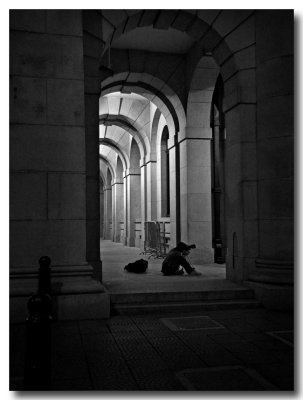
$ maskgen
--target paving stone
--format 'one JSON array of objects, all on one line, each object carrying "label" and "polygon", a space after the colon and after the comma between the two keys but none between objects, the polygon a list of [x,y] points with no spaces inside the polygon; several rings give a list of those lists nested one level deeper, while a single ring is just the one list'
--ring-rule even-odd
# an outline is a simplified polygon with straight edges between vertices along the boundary
[{"label": "paving stone", "polygon": [[136,372],[142,375],[149,375],[154,372],[163,371],[169,369],[169,365],[162,359],[156,351],[143,351],[139,353],[140,349],[138,349],[138,353],[133,352],[132,354],[129,353],[128,355],[124,354],[125,359],[127,364],[131,371],[135,374]]},{"label": "paving stone", "polygon": [[216,329],[224,329],[222,325],[217,322],[206,316],[193,316],[195,317],[163,318],[162,321],[168,328],[174,331],[187,330],[192,330],[207,329],[211,328]]},{"label": "paving stone", "polygon": [[222,346],[214,342],[210,339],[203,342],[195,341],[188,342],[188,344],[192,349],[200,358],[206,365],[210,366],[231,365],[238,365],[240,360],[233,354]]},{"label": "paving stone", "polygon": [[81,334],[86,334],[92,335],[105,334],[103,335],[109,334],[108,325],[107,327],[106,321],[100,320],[86,320],[84,321],[80,321],[79,324],[79,328],[81,332]]},{"label": "paving stone", "polygon": [[184,390],[184,386],[182,384],[177,378],[173,372],[169,371],[162,371],[160,372],[154,372],[148,376],[135,373],[135,378],[141,391],[142,390],[146,391],[150,390],[155,391],[167,391]]},{"label": "paving stone", "polygon": [[243,343],[223,343],[224,347],[245,364],[250,364],[265,363],[263,364],[274,363],[278,361],[278,360],[275,354],[270,351],[265,352],[265,351],[260,349],[256,346],[252,344],[247,343],[241,344]]},{"label": "paving stone", "polygon": [[272,336],[282,342],[292,347],[294,343],[294,332],[292,331],[273,331],[271,332],[267,332],[267,334]]},{"label": "paving stone", "polygon": [[173,335],[173,334],[170,330],[160,329],[147,329],[149,330],[145,330],[142,332],[147,338],[152,337],[158,338],[165,337],[172,337]]},{"label": "paving stone", "polygon": [[274,363],[270,364],[263,365],[265,364],[254,365],[254,367],[263,377],[271,382],[275,385],[282,390],[294,390],[294,368],[293,364],[283,363]]},{"label": "paving stone", "polygon": [[154,338],[150,339],[154,347],[161,357],[170,367],[170,368],[175,370],[197,366],[203,365],[203,363],[191,349],[183,343],[177,339],[173,338]]},{"label": "paving stone", "polygon": [[244,332],[258,332],[260,331],[260,327],[255,326],[244,321],[239,318],[235,318],[233,319],[220,319],[219,322],[220,323],[228,329],[235,333]]},{"label": "paving stone", "polygon": [[138,390],[138,386],[132,376],[129,370],[126,366],[122,365],[118,366],[117,365],[115,369],[107,368],[106,369],[103,365],[95,364],[90,367],[91,374],[91,378],[93,383],[94,390],[112,390],[118,391],[132,390]]},{"label": "paving stone", "polygon": [[85,354],[81,351],[79,353],[79,349],[75,348],[73,355],[62,354],[58,354],[52,357],[52,380],[61,379],[75,379],[82,378],[89,379],[89,374],[88,367],[86,361]]},{"label": "paving stone", "polygon": [[[189,342],[197,342],[202,343],[210,339],[208,337],[209,330],[197,330],[195,331],[176,331],[175,330],[174,335],[186,343]],[[211,332],[214,332],[212,329]]]},{"label": "paving stone", "polygon": [[91,381],[88,379],[79,378],[77,379],[54,379],[52,382],[52,390],[57,391],[67,391],[86,390],[91,390],[93,389]]},{"label": "paving stone", "polygon": [[138,327],[136,325],[132,324],[116,324],[114,325],[109,325],[108,327],[111,333],[112,332],[139,332],[140,334],[140,331]]},{"label": "paving stone", "polygon": [[289,350],[285,350],[282,352],[277,352],[276,351],[275,356],[280,362],[290,364],[294,364],[294,353],[293,349]]},{"label": "paving stone", "polygon": [[288,351],[292,345],[280,340],[279,339],[267,334],[268,333],[240,333],[241,337],[261,349],[271,350],[273,353],[278,352],[283,352],[284,350]]},{"label": "paving stone", "polygon": [[205,368],[198,370],[183,371],[179,373],[180,380],[183,381],[185,386],[190,390],[219,391],[233,391],[272,390],[276,388],[273,385],[260,376],[256,371],[237,366],[232,367]]},{"label": "paving stone", "polygon": [[214,342],[218,343],[233,342],[238,342],[236,343],[243,341],[244,343],[244,339],[240,336],[236,334],[231,332],[225,331],[221,333],[214,333],[214,331],[211,331],[207,334],[209,338],[211,338]]},{"label": "paving stone", "polygon": [[156,361],[160,363],[161,359],[158,354],[154,349],[150,348],[146,348],[146,346],[139,346],[141,345],[134,347],[120,347],[121,352],[124,359],[128,362],[135,362],[141,364],[139,365],[144,365],[151,362],[153,363]]}]

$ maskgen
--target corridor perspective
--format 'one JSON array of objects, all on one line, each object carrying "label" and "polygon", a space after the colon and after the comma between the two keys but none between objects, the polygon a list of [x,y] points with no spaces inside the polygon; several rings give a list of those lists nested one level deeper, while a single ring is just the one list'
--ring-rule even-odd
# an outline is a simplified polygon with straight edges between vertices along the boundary
[{"label": "corridor perspective", "polygon": [[[234,387],[215,381],[209,387],[204,383],[220,367],[226,383],[243,379],[243,390],[293,390],[293,359],[294,273],[294,10],[288,9],[49,9],[11,9],[10,14],[10,153],[9,308],[11,332],[11,390],[38,387],[71,388],[76,381],[88,390],[127,390],[127,384],[110,382],[110,372],[123,352],[123,369],[131,382],[130,389],[181,390],[212,390]],[[191,246],[190,262],[201,275],[164,276],[161,272],[162,260],[181,242]],[[174,345],[180,346],[175,368],[162,359],[150,385],[145,367],[145,379],[136,377],[143,354],[136,354],[131,362],[124,353],[128,345],[150,355],[172,356]],[[147,273],[126,273],[124,266],[142,258],[148,261]],[[196,315],[186,331],[163,319],[174,314],[177,319]],[[159,343],[151,342],[141,323],[152,328]],[[153,383],[164,369],[170,378],[158,386]],[[219,361],[223,343],[229,353]],[[73,357],[71,345],[83,349]],[[78,377],[72,362],[83,367]],[[102,384],[100,377],[108,365],[107,377]],[[209,331],[222,328],[221,337]],[[267,359],[260,354],[268,344]],[[188,368],[201,370],[185,375]],[[89,338],[96,347],[96,359]],[[70,377],[61,367],[70,368]],[[113,365],[109,359],[113,345]]]},{"label": "corridor perspective", "polygon": [[[216,309],[245,308],[257,308],[262,305],[254,299],[253,290],[234,283],[225,279],[225,266],[215,264],[193,265],[203,275],[194,277],[187,275],[165,276],[160,272],[163,259],[155,258],[142,254],[139,248],[127,247],[108,241],[101,241],[101,251],[103,255],[103,284],[110,294],[111,314],[151,313],[155,312],[173,312]],[[148,268],[146,273],[135,274],[124,270],[126,263],[142,259],[148,260]]]}]

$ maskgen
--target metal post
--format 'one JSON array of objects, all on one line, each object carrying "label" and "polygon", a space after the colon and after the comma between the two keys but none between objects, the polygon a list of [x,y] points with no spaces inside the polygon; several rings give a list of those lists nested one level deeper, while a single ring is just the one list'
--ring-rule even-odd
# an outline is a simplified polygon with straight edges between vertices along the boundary
[{"label": "metal post", "polygon": [[26,321],[26,346],[24,384],[24,390],[50,390],[51,386],[51,322],[52,300],[50,296],[50,263],[51,261],[49,257],[41,257],[39,261],[40,265],[39,274],[38,293],[29,298],[28,303],[29,316]]},{"label": "metal post", "polygon": [[48,256],[44,256],[39,259],[40,268],[39,269],[39,275],[38,292],[42,293],[46,293],[50,295],[51,295],[51,270],[50,268],[51,260]]}]

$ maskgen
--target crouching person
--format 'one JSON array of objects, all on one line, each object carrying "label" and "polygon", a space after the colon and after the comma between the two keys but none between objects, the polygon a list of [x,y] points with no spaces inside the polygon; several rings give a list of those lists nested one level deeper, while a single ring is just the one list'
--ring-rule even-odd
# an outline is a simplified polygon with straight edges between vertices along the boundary
[{"label": "crouching person", "polygon": [[182,242],[179,242],[176,247],[169,251],[167,255],[162,264],[162,268],[161,272],[165,275],[179,275],[184,274],[184,269],[188,275],[193,276],[198,276],[202,274],[198,272],[189,264],[185,257],[190,254],[190,250],[194,246],[189,246]]}]

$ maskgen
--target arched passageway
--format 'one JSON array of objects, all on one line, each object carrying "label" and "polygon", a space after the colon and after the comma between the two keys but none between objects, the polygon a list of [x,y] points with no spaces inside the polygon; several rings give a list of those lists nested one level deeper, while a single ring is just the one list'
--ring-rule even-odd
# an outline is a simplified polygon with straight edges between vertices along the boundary
[{"label": "arched passageway", "polygon": [[[159,15],[161,24],[151,22],[154,18],[152,11],[136,11],[124,21],[120,20],[113,35],[107,37],[101,58],[103,78],[101,84],[101,98],[119,92],[121,97],[113,114],[132,120],[137,133],[138,142],[142,143],[140,164],[141,172],[141,233],[136,243],[144,250],[145,238],[144,221],[164,219],[169,232],[168,247],[172,247],[180,240],[198,245],[193,254],[194,263],[227,263],[227,278],[239,282],[246,280],[255,269],[255,259],[259,246],[255,217],[251,212],[251,199],[258,196],[256,181],[257,169],[255,156],[256,142],[256,121],[255,58],[254,13],[248,10],[239,13],[235,19],[229,17],[228,13],[205,12],[191,13],[187,11],[167,13],[162,11]],[[224,31],[224,21],[234,27],[232,31]],[[154,43],[146,38],[154,38]]]}]

